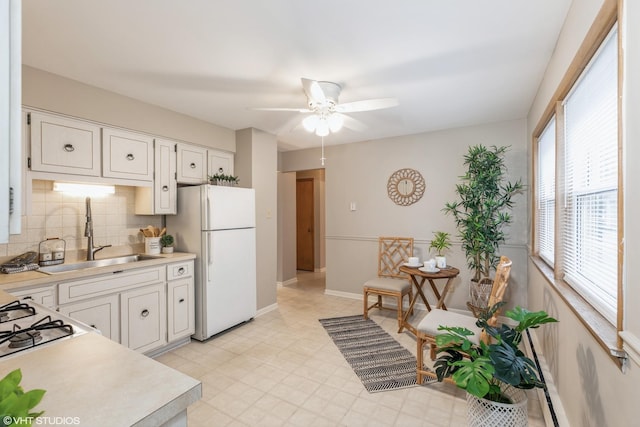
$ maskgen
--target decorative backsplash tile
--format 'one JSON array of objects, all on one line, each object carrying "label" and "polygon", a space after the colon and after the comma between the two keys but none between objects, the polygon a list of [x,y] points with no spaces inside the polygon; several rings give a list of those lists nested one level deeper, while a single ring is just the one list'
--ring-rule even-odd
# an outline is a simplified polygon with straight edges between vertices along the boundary
[{"label": "decorative backsplash tile", "polygon": [[[22,217],[22,234],[10,236],[9,244],[0,244],[0,256],[8,256],[17,255],[30,250],[38,251],[39,241],[57,237],[65,239],[67,252],[86,248],[87,239],[84,235],[86,209],[85,198],[53,191],[53,181],[34,180],[32,184],[31,210],[30,215]],[[115,186],[115,194],[99,197],[92,197],[91,203],[95,245],[109,245],[117,246],[143,244],[143,238],[139,229],[151,225],[161,227],[162,216],[135,215],[135,187]]]}]

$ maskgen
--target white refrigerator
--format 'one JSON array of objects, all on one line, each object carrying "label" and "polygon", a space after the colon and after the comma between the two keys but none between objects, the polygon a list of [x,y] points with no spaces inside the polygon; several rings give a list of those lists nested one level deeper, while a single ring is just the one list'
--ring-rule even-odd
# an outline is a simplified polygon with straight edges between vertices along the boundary
[{"label": "white refrigerator", "polygon": [[195,265],[195,333],[192,338],[203,341],[227,329],[252,319],[256,314],[256,264],[255,189],[207,185],[182,187],[178,189],[178,213],[174,216],[167,216],[167,233],[174,235],[177,250],[196,254]]}]

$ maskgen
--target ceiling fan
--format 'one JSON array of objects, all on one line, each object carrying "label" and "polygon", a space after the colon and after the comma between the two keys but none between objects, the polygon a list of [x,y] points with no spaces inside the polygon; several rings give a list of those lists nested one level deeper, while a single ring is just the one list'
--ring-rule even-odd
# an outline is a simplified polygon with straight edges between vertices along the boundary
[{"label": "ceiling fan", "polygon": [[399,105],[396,98],[383,98],[358,101],[340,104],[338,98],[342,89],[340,85],[333,82],[313,80],[302,78],[302,85],[308,100],[308,108],[255,108],[259,110],[274,111],[293,111],[301,113],[313,113],[302,121],[303,127],[309,132],[314,132],[319,136],[325,136],[332,132],[338,132],[343,126],[356,130],[362,129],[362,124],[356,120],[344,114],[389,108]]}]

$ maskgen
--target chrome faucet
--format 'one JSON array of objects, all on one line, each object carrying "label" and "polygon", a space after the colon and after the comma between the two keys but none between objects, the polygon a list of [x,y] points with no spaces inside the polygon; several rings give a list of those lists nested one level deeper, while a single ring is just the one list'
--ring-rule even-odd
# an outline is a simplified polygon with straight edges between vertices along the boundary
[{"label": "chrome faucet", "polygon": [[91,198],[86,196],[86,220],[84,236],[88,238],[87,243],[87,262],[95,259],[94,257],[95,253],[107,247],[111,247],[113,245],[108,245],[96,247],[93,246],[93,228],[91,210]]}]

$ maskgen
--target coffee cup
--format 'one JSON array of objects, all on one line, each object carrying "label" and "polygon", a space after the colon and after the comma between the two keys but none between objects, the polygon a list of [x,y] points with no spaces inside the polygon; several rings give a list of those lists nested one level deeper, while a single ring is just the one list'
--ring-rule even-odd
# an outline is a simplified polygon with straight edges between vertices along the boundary
[{"label": "coffee cup", "polygon": [[435,270],[436,266],[436,262],[435,259],[430,259],[424,262],[424,268],[428,270]]},{"label": "coffee cup", "polygon": [[412,266],[417,266],[421,263],[420,262],[418,257],[409,257],[408,260],[408,264]]}]

